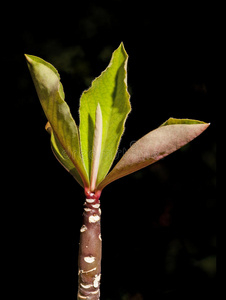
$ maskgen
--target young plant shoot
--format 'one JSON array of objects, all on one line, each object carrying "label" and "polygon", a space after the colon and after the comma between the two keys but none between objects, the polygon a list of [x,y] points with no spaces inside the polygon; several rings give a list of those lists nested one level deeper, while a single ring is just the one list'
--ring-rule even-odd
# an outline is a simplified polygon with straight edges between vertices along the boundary
[{"label": "young plant shoot", "polygon": [[103,189],[110,183],[120,178],[147,166],[159,160],[180,148],[191,141],[203,132],[209,125],[208,123],[187,119],[178,119],[170,118],[159,127],[148,133],[135,143],[131,147],[123,156],[110,172],[109,171],[116,155],[121,137],[124,131],[124,125],[131,108],[127,86],[127,66],[128,56],[122,43],[114,52],[107,68],[92,83],[91,87],[81,95],[79,111],[80,123],[78,128],[66,102],[63,89],[58,72],[51,64],[35,56],[25,55],[32,78],[40,101],[48,121],[45,128],[50,135],[51,148],[55,156],[64,167],[77,181],[83,187],[86,199],[84,204],[83,223],[80,232],[78,267],[78,292],[77,299],[96,300],[100,298],[101,260],[102,244],[100,223],[101,219],[100,196]]}]

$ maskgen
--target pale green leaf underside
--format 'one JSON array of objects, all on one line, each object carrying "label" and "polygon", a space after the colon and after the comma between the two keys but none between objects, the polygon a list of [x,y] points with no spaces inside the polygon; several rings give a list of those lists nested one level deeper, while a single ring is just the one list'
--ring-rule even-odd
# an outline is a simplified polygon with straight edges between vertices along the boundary
[{"label": "pale green leaf underside", "polygon": [[91,171],[90,186],[90,190],[93,191],[95,190],[97,177],[99,169],[100,161],[101,148],[102,140],[102,136],[103,126],[101,109],[99,103],[98,103],[96,111],[95,121],[95,125],[93,141],[92,158]]},{"label": "pale green leaf underside", "polygon": [[100,184],[97,188],[101,190],[107,185],[113,181],[143,168],[159,160],[175,151],[191,141],[203,132],[209,125],[209,124],[200,121],[185,119],[176,119],[170,118],[158,128],[148,133],[135,143],[131,147],[123,156],[113,169]]},{"label": "pale green leaf underside", "polygon": [[46,116],[51,126],[55,136],[63,149],[64,149],[80,176],[84,186],[89,186],[89,181],[82,160],[81,156],[79,139],[78,130],[74,120],[71,115],[70,110],[64,99],[64,94],[63,89],[58,72],[52,65],[37,57],[29,55],[26,55],[29,69],[40,101]]},{"label": "pale green leaf underside", "polygon": [[129,99],[129,94],[127,90],[127,73],[126,69],[128,56],[124,48],[123,44],[121,44],[118,49],[116,49],[112,56],[110,63],[104,72],[102,72],[100,76],[93,81],[91,86],[88,90],[83,92],[80,101],[80,124],[79,128],[80,134],[81,150],[83,159],[89,179],[91,175],[91,167],[93,143],[93,139],[95,124],[95,113],[99,102],[101,108],[103,125],[101,151],[99,163],[99,168],[96,185],[97,185],[104,179],[110,168],[117,152],[118,147],[124,128],[124,124],[127,116],[131,109]]}]

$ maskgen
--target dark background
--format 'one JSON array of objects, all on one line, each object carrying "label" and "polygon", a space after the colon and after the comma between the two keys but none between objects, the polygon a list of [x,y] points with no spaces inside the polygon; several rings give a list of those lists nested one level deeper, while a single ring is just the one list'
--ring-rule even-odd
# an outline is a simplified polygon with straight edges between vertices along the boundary
[{"label": "dark background", "polygon": [[101,197],[103,252],[101,295],[103,300],[130,300],[159,299],[216,296],[216,215],[215,211],[216,177],[216,117],[215,110],[217,89],[213,82],[215,31],[216,12],[208,5],[160,3],[115,1],[98,2],[42,4],[6,6],[3,11],[7,16],[3,25],[3,62],[6,66],[2,90],[8,91],[3,98],[10,108],[2,111],[2,117],[8,120],[3,124],[8,137],[4,143],[2,159],[6,164],[7,197],[3,214],[6,219],[3,230],[7,240],[6,277],[9,281],[8,300],[15,294],[24,299],[60,299],[75,300],[77,291],[77,263],[79,232],[84,197],[82,189],[54,158],[49,145],[49,137],[45,130],[46,119],[39,103],[24,57],[24,53],[36,55],[52,63],[59,71],[66,95],[66,99],[77,122],[80,95],[107,66],[112,53],[122,40],[129,55],[128,72],[128,83],[131,96],[132,111],[128,118],[116,161],[132,143],[171,117],[197,119],[212,123],[207,131],[188,145],[158,163],[113,183],[104,190]]}]

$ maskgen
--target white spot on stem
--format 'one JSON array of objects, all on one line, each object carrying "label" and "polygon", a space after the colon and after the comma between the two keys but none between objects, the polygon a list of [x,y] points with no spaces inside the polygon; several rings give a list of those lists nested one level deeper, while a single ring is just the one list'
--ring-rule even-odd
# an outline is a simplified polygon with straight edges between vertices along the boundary
[{"label": "white spot on stem", "polygon": [[91,211],[91,209],[89,208],[85,208],[83,209],[87,212]]},{"label": "white spot on stem", "polygon": [[95,208],[99,208],[100,206],[100,204],[93,204],[92,207]]},{"label": "white spot on stem", "polygon": [[96,288],[98,288],[101,276],[101,274],[97,275],[95,275],[95,280],[94,278],[93,286]]},{"label": "white spot on stem", "polygon": [[86,296],[82,296],[79,292],[78,294],[78,298],[83,299],[87,299],[87,297]]},{"label": "white spot on stem", "polygon": [[94,286],[91,284],[89,284],[85,285],[81,283],[82,284],[80,284],[82,288],[87,289],[91,288],[92,287]]},{"label": "white spot on stem", "polygon": [[80,232],[85,232],[87,229],[86,225],[83,225],[80,230]]},{"label": "white spot on stem", "polygon": [[91,292],[89,293],[93,295],[94,295],[98,293],[99,293],[99,288],[98,290]]},{"label": "white spot on stem", "polygon": [[86,274],[94,271],[98,268],[95,267],[91,269],[86,271],[84,270],[79,270],[79,274],[78,274],[79,276],[81,272],[81,274]]},{"label": "white spot on stem", "polygon": [[88,203],[91,203],[95,202],[95,199],[86,199],[87,204]]},{"label": "white spot on stem", "polygon": [[84,261],[88,263],[93,263],[95,261],[95,257],[93,256],[86,256],[88,257],[84,257]]},{"label": "white spot on stem", "polygon": [[101,218],[97,215],[91,215],[89,218],[89,223],[95,223],[99,221],[100,219]]},{"label": "white spot on stem", "polygon": [[99,240],[102,241],[102,238],[100,233],[99,236]]}]

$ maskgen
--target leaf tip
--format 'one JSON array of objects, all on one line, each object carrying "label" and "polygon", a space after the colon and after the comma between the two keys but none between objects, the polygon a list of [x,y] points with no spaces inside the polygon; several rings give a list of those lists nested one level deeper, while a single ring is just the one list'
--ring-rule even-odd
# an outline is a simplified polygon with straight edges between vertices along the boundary
[{"label": "leaf tip", "polygon": [[125,50],[125,47],[123,41],[121,41],[120,46],[121,48]]},{"label": "leaf tip", "polygon": [[24,54],[26,60],[28,64],[31,64],[32,63],[32,59],[31,59],[30,55],[26,54]]},{"label": "leaf tip", "polygon": [[47,122],[45,126],[45,129],[51,136],[52,128],[49,122]]},{"label": "leaf tip", "polygon": [[97,103],[96,114],[100,114],[101,112],[101,107],[99,103],[100,102]]},{"label": "leaf tip", "polygon": [[201,124],[201,120],[199,124],[198,122],[197,125],[201,125],[204,129],[203,131],[207,129],[211,124],[211,123],[202,122]]},{"label": "leaf tip", "polygon": [[205,123],[202,125],[205,125],[205,129],[203,130],[205,130],[212,124],[210,123]]},{"label": "leaf tip", "polygon": [[123,55],[127,58],[128,58],[128,55],[125,49],[124,43],[122,42],[121,42],[118,48],[119,49],[120,49]]}]

